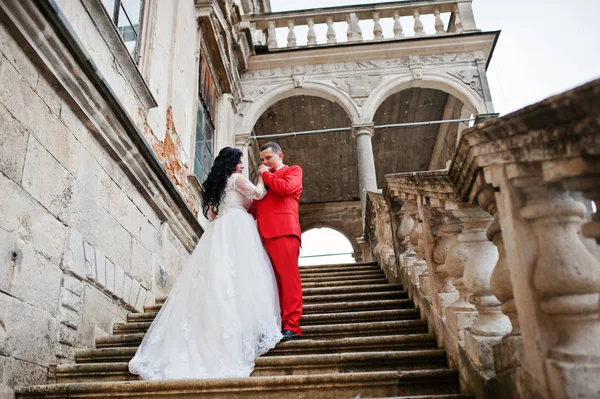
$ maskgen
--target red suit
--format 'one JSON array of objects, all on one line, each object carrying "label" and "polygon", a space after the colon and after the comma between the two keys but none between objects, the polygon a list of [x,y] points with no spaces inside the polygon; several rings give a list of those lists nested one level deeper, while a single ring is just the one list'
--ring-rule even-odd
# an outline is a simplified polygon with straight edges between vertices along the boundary
[{"label": "red suit", "polygon": [[256,218],[258,226],[258,230],[273,265],[278,287],[282,322],[282,330],[288,330],[301,335],[301,330],[299,323],[302,312],[302,288],[298,266],[298,262],[301,240],[301,232],[298,211],[299,200],[302,190],[302,169],[298,166],[284,166],[273,173],[265,171],[262,176],[267,190],[266,196],[261,200],[255,202],[252,212]]}]

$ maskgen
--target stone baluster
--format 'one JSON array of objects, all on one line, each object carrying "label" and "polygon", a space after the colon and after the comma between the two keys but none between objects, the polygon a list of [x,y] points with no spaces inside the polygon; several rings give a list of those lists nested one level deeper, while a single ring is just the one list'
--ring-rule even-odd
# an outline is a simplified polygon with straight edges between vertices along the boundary
[{"label": "stone baluster", "polygon": [[510,320],[501,311],[502,304],[493,294],[491,290],[491,277],[499,260],[498,248],[488,239],[487,231],[493,220],[491,214],[486,211],[495,206],[494,189],[489,186],[478,194],[478,203],[482,209],[471,211],[462,221],[472,227],[469,236],[462,236],[469,249],[469,257],[466,264],[465,275],[466,286],[470,293],[469,302],[476,306],[479,313],[478,321],[470,328],[473,334],[481,336],[503,336],[511,331]]},{"label": "stone baluster", "polygon": [[415,36],[423,36],[425,35],[423,23],[421,21],[419,11],[418,13],[418,9],[414,14],[414,28]]},{"label": "stone baluster", "polygon": [[399,217],[399,223],[397,231],[396,236],[400,245],[400,252],[402,253],[407,252],[410,248],[410,234],[414,227],[414,220],[411,216],[411,212],[414,213],[418,210],[415,203],[410,201],[405,201],[401,209],[397,214]]},{"label": "stone baluster", "polygon": [[405,36],[403,32],[403,28],[401,23],[399,14],[397,12],[393,17],[394,21],[393,30],[394,34],[394,38],[397,39],[404,38]]},{"label": "stone baluster", "polygon": [[348,41],[356,42],[357,41],[362,41],[362,31],[359,24],[359,19],[357,13],[349,13],[347,20],[348,25],[347,36]]},{"label": "stone baluster", "polygon": [[347,37],[347,41],[352,41],[352,35],[353,37],[352,28],[352,22],[350,14],[347,17],[347,31],[346,33]]},{"label": "stone baluster", "polygon": [[314,18],[308,18],[307,21],[308,27],[307,42],[308,46],[313,46],[317,44],[317,40],[316,33],[314,27]]},{"label": "stone baluster", "polygon": [[488,212],[493,216],[493,220],[487,230],[487,238],[497,247],[498,253],[498,259],[490,280],[491,291],[502,304],[501,310],[510,320],[512,327],[511,335],[520,335],[520,324],[516,305],[514,299],[513,289],[510,272],[506,259],[503,236],[499,221],[498,207],[495,201],[488,207]]},{"label": "stone baluster", "polygon": [[434,27],[436,31],[436,35],[440,35],[445,34],[443,20],[441,19],[440,12],[439,10],[435,10],[434,14],[435,16],[435,20]]},{"label": "stone baluster", "polygon": [[537,242],[537,251],[533,275],[533,285],[540,301],[540,309],[551,321],[547,331],[539,331],[538,334],[556,334],[556,340],[550,341],[546,365],[550,389],[554,398],[572,398],[595,397],[600,390],[600,319],[600,262],[588,251],[579,234],[586,210],[585,205],[577,200],[559,184],[536,185],[530,183],[523,186],[522,190],[526,197],[526,204],[520,211],[522,217],[529,221]]},{"label": "stone baluster", "polygon": [[270,49],[277,48],[278,46],[276,32],[276,25],[275,21],[268,21],[268,35],[267,40],[268,48]]},{"label": "stone baluster", "polygon": [[465,285],[464,273],[466,264],[468,257],[468,249],[463,240],[460,239],[463,233],[468,232],[468,227],[465,227],[460,219],[464,212],[461,204],[447,204],[446,209],[451,210],[451,214],[447,212],[448,222],[452,221],[460,234],[456,239],[451,241],[446,258],[445,268],[447,272],[452,278],[452,282],[458,293],[458,299],[447,308],[446,313],[449,328],[456,336],[458,340],[463,341],[465,328],[469,327],[477,318],[477,313],[475,307],[467,300],[469,293]]},{"label": "stone baluster", "polygon": [[379,12],[374,12],[373,15],[374,26],[373,29],[374,39],[377,40],[382,40],[384,39],[382,26],[381,27]]},{"label": "stone baluster", "polygon": [[463,26],[458,7],[455,7],[454,12],[454,24],[455,32],[458,33],[463,33]]},{"label": "stone baluster", "polygon": [[[487,210],[494,218],[487,230],[487,238],[495,244],[498,250],[498,260],[495,268],[492,274],[490,282],[491,291],[498,299],[502,304],[501,310],[510,320],[512,327],[512,331],[503,337],[497,345],[493,346],[493,351],[494,367],[497,374],[503,373],[509,370],[515,369],[521,365],[521,359],[523,352],[523,342],[521,334],[519,318],[516,304],[514,297],[513,286],[509,266],[507,261],[503,237],[499,219],[498,206],[495,200],[489,206]],[[498,197],[498,201],[502,201],[502,197]]]},{"label": "stone baluster", "polygon": [[327,39],[327,43],[329,44],[333,44],[337,43],[336,34],[336,32],[333,26],[333,18],[328,16],[327,21],[327,35],[326,33]]},{"label": "stone baluster", "polygon": [[[500,338],[511,331],[509,319],[501,311],[501,303],[493,294],[491,290],[491,276],[498,261],[498,251],[495,245],[488,240],[486,232],[492,220],[492,215],[480,208],[467,208],[456,211],[455,214],[464,224],[463,232],[459,235],[459,241],[464,244],[467,253],[463,278],[465,286],[470,294],[468,300],[478,311],[477,319],[465,333],[465,342],[468,355],[474,363],[485,369],[494,369],[492,346],[499,342]],[[479,204],[486,210],[489,206],[489,192],[485,191],[478,198]]]},{"label": "stone baluster", "polygon": [[452,278],[447,269],[446,262],[450,250],[456,243],[458,239],[458,235],[462,228],[461,223],[456,219],[451,217],[451,213],[442,207],[436,208],[439,213],[439,224],[437,231],[433,231],[434,235],[433,237],[435,241],[432,253],[432,262],[434,273],[434,282],[437,294],[437,301],[438,314],[445,319],[445,309],[457,300],[459,295],[457,290],[452,283]]},{"label": "stone baluster", "polygon": [[[420,276],[427,271],[427,263],[425,259],[425,252],[423,236],[423,225],[417,209],[417,213],[412,215],[414,219],[414,227],[410,234],[410,240],[416,255],[416,260],[409,268],[409,276],[417,290],[421,288],[421,281]],[[416,201],[420,201],[418,197]]]},{"label": "stone baluster", "polygon": [[296,35],[294,29],[294,21],[292,20],[288,20],[287,25],[288,23],[288,27],[287,46],[289,48],[295,48],[296,46]]}]

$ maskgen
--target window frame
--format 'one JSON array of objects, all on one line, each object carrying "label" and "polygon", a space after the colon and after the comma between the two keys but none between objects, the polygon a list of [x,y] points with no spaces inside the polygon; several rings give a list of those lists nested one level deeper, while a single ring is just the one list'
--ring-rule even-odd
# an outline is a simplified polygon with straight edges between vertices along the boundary
[{"label": "window frame", "polygon": [[[146,0],[139,0],[140,4],[140,9],[137,24],[138,26],[137,31],[134,30],[136,36],[135,45],[133,50],[133,54],[127,50],[137,66],[141,57],[140,50],[141,50],[141,46],[144,16]],[[115,27],[125,46],[127,49],[127,43],[124,37],[120,33],[118,24],[122,1],[123,0],[105,0],[113,2],[113,11],[112,15],[105,9],[112,23]],[[129,23],[133,28],[134,26],[125,9],[123,8],[124,13]],[[104,6],[104,0],[101,0],[102,5]]]}]

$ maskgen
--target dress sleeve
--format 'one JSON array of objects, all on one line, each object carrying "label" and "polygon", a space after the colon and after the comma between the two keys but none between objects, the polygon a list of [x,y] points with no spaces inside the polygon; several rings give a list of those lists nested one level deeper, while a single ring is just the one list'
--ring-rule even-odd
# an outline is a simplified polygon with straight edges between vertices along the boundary
[{"label": "dress sleeve", "polygon": [[265,188],[264,184],[259,184],[255,186],[247,179],[242,175],[238,175],[235,180],[235,189],[251,200],[260,200],[264,198],[267,192]]}]

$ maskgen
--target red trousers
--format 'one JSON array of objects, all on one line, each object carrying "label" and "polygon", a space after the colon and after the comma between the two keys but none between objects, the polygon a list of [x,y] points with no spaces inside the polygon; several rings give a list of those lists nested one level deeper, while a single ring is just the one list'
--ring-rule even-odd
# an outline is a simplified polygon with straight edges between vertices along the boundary
[{"label": "red trousers", "polygon": [[302,313],[302,289],[300,275],[298,265],[298,260],[300,249],[300,240],[295,236],[289,235],[286,236],[264,239],[264,244],[273,266],[278,288],[282,323],[282,330],[289,330],[300,335],[302,334],[299,323]]}]

